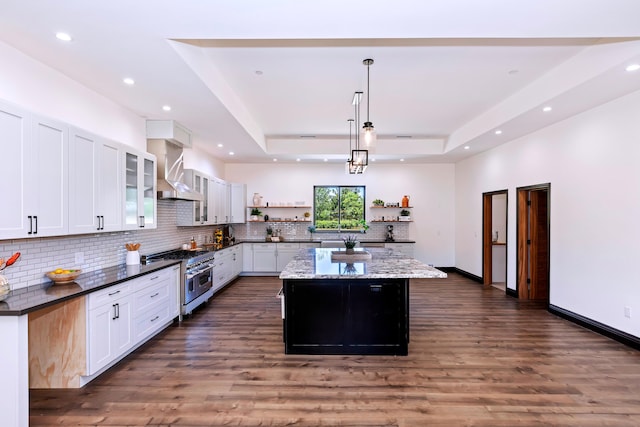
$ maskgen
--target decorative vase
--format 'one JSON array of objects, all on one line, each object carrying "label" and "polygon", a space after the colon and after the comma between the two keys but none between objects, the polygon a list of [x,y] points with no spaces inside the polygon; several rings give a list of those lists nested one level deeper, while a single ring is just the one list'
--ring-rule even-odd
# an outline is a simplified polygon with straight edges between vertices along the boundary
[{"label": "decorative vase", "polygon": [[355,252],[354,248],[346,248],[346,254],[354,254]]},{"label": "decorative vase", "polygon": [[403,208],[408,208],[409,206],[409,197],[408,195],[404,195],[404,198],[403,196],[401,204]]},{"label": "decorative vase", "polygon": [[263,197],[258,194],[260,193],[254,193],[253,198],[253,206],[262,206],[262,201]]},{"label": "decorative vase", "polygon": [[0,274],[0,301],[4,300],[8,295],[10,291],[10,287],[8,279],[4,276]]}]

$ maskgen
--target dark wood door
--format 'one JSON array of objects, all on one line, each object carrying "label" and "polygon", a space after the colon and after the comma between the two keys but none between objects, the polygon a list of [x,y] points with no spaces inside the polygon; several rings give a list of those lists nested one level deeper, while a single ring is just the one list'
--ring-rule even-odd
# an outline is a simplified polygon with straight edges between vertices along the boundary
[{"label": "dark wood door", "polygon": [[370,283],[354,281],[349,287],[349,293],[350,309],[348,315],[349,335],[348,342],[352,345],[398,345],[405,338],[400,335],[406,332],[402,324],[404,317],[403,302],[402,304],[404,286],[397,282],[377,283]]},{"label": "dark wood door", "polygon": [[549,217],[549,185],[535,187],[523,188],[518,189],[518,197],[517,206],[518,210],[517,239],[518,243],[517,248],[518,257],[517,270],[517,279],[518,297],[522,299],[549,300]]},{"label": "dark wood door", "polygon": [[548,216],[548,192],[545,190],[537,190],[530,193],[530,208],[529,223],[530,231],[529,258],[530,256],[529,271],[530,284],[529,289],[529,298],[537,300],[548,300],[549,296],[549,255]]}]

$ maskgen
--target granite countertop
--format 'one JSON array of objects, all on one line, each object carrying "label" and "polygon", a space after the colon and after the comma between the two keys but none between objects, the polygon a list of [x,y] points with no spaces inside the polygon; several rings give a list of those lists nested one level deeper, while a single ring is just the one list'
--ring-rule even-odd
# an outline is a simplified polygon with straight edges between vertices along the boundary
[{"label": "granite countertop", "polygon": [[342,262],[331,262],[331,251],[344,251],[344,249],[332,248],[313,248],[302,251],[289,262],[280,275],[280,279],[339,279],[404,278],[446,278],[447,274],[431,266],[425,264],[417,260],[387,248],[356,248],[356,253],[366,250],[372,257],[370,261],[348,263]]},{"label": "granite countertop", "polygon": [[74,282],[67,284],[56,284],[49,282],[15,290],[10,292],[4,301],[0,301],[0,316],[19,316],[74,298],[150,273],[174,265],[180,264],[181,260],[169,260],[167,261],[159,261],[145,265],[131,266],[121,265],[81,274]]}]

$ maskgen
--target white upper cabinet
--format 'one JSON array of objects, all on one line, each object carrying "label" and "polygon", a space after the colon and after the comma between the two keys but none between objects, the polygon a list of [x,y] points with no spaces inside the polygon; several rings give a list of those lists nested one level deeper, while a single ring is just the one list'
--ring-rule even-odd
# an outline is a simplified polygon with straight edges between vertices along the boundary
[{"label": "white upper cabinet", "polygon": [[29,168],[28,162],[30,153],[30,137],[29,114],[25,111],[0,103],[0,141],[3,159],[11,159],[11,161],[4,161],[0,170],[0,191],[2,195],[4,209],[0,209],[0,240],[14,238],[26,237],[30,224],[27,217],[27,185],[26,181],[29,177],[26,172]]},{"label": "white upper cabinet", "polygon": [[32,115],[31,134],[31,146],[28,152],[28,158],[25,181],[26,201],[26,211],[29,227],[26,237],[36,237],[62,235],[68,233],[68,128],[65,124],[49,119]]},{"label": "white upper cabinet", "polygon": [[120,148],[119,144],[105,141],[101,138],[82,130],[71,128],[69,147],[69,161],[72,166],[69,171],[69,233],[74,234],[113,231],[121,229],[122,220],[121,199],[121,171]]},{"label": "white upper cabinet", "polygon": [[211,178],[210,202],[213,217],[211,222],[214,224],[225,224],[230,222],[230,205],[229,201],[230,195],[230,184],[223,180],[218,178]]},{"label": "white upper cabinet", "polygon": [[246,184],[238,183],[230,183],[230,223],[246,223]]},{"label": "white upper cabinet", "polygon": [[155,156],[147,153],[141,153],[127,150],[123,151],[124,177],[124,191],[123,195],[124,205],[124,229],[156,228],[157,224],[156,189],[156,179]]},{"label": "white upper cabinet", "polygon": [[208,225],[214,223],[211,211],[211,204],[212,186],[210,177],[192,169],[184,169],[184,182],[198,192],[203,195],[203,201],[189,201],[177,200],[177,225],[182,226]]}]

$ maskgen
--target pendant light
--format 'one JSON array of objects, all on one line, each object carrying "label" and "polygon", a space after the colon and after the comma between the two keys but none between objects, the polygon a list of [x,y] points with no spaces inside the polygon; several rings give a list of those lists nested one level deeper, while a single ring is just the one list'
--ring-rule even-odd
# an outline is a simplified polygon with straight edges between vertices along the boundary
[{"label": "pendant light", "polygon": [[365,147],[371,149],[375,146],[376,140],[376,135],[375,130],[373,124],[370,120],[369,114],[370,106],[370,75],[369,77],[370,66],[374,63],[374,59],[363,59],[363,63],[367,68],[367,116],[366,120],[363,125],[362,129],[362,133]]},{"label": "pendant light", "polygon": [[[359,132],[355,132],[355,150],[351,150],[351,166],[350,173],[363,174],[368,165],[368,150],[360,150],[360,139]],[[356,92],[353,99],[355,113],[356,129],[357,129],[360,123],[360,108],[362,92]]]},{"label": "pendant light", "polygon": [[[353,166],[352,158],[351,157],[349,157],[346,162],[345,167],[345,173],[350,174],[355,174],[356,172],[354,167]],[[349,125],[349,156],[350,156],[351,156],[352,146],[352,128],[354,120],[355,119],[348,119]]]}]

